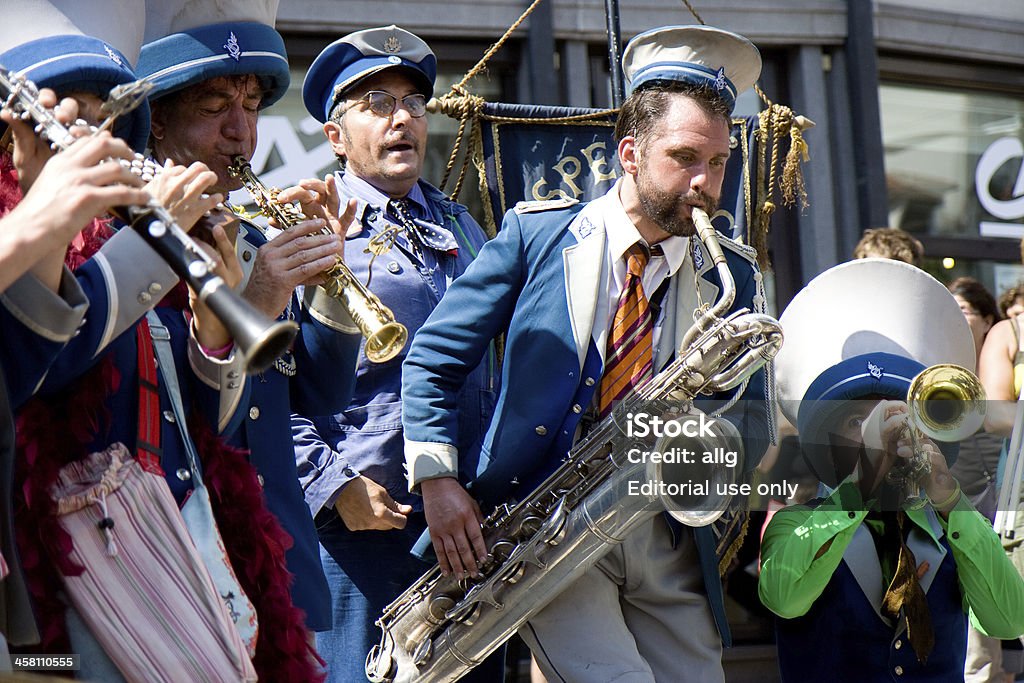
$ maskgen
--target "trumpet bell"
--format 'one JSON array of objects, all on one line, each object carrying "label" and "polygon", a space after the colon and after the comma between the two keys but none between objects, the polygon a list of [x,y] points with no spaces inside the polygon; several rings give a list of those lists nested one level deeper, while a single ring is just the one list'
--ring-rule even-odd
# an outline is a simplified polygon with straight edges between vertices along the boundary
[{"label": "trumpet bell", "polygon": [[367,358],[373,363],[382,363],[392,359],[400,353],[405,346],[408,338],[408,332],[406,327],[400,323],[393,321],[383,325],[366,337],[365,351]]},{"label": "trumpet bell", "polygon": [[907,400],[913,425],[931,439],[946,442],[959,441],[977,432],[982,426],[986,412],[985,391],[978,377],[968,369],[954,364],[940,364],[928,367],[913,379],[909,388]]}]

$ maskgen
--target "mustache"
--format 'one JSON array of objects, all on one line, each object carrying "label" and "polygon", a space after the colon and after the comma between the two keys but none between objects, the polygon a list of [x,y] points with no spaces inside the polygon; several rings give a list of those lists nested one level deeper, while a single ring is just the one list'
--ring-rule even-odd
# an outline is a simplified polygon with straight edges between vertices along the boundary
[{"label": "mustache", "polygon": [[681,198],[681,202],[688,205],[696,205],[710,215],[718,208],[719,198],[709,194],[701,190],[692,190]]},{"label": "mustache", "polygon": [[414,147],[419,147],[419,140],[417,136],[409,132],[403,131],[390,137],[389,137],[384,140],[382,146],[384,148],[388,148],[398,144],[408,144]]}]

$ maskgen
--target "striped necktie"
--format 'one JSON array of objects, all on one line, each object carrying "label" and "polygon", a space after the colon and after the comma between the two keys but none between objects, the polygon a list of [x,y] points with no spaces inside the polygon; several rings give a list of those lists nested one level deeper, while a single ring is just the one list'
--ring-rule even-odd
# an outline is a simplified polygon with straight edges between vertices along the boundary
[{"label": "striped necktie", "polygon": [[599,397],[599,416],[603,418],[611,412],[613,404],[626,396],[632,388],[645,382],[653,373],[653,318],[648,299],[643,291],[642,276],[650,257],[647,247],[638,242],[631,246],[626,253],[627,271],[624,285],[619,297],[611,331],[609,335],[603,376],[601,381]]}]

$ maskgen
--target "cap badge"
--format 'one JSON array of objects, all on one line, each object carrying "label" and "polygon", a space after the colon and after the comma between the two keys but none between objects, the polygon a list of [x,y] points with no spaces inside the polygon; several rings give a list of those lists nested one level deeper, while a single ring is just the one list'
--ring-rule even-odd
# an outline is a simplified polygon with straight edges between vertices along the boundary
[{"label": "cap badge", "polygon": [[401,44],[397,36],[391,34],[385,41],[383,45],[384,51],[388,53],[393,54],[400,52],[402,48]]},{"label": "cap badge", "polygon": [[124,66],[121,60],[111,47],[107,45],[103,45],[108,57],[115,63],[119,66]]},{"label": "cap badge", "polygon": [[716,92],[719,93],[727,88],[727,82],[724,67],[722,67],[717,71],[713,85]]},{"label": "cap badge", "polygon": [[870,375],[877,380],[882,379],[884,369],[881,367],[876,365],[869,361],[867,363],[867,370]]},{"label": "cap badge", "polygon": [[227,42],[223,47],[227,50],[229,56],[233,58],[236,62],[240,60],[241,52],[237,37],[235,35],[232,30],[229,35]]}]

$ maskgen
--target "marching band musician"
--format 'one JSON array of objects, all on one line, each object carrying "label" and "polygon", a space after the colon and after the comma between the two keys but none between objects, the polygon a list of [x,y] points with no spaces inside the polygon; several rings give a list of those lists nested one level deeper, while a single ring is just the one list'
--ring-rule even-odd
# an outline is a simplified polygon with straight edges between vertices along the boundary
[{"label": "marching band musician", "polygon": [[[319,676],[308,631],[326,631],[331,625],[329,592],[319,560],[316,532],[298,482],[289,422],[291,411],[341,410],[349,398],[360,336],[343,308],[326,308],[318,297],[301,306],[293,291],[303,283],[312,294],[326,272],[343,253],[343,235],[351,216],[326,213],[307,189],[293,188],[280,194],[282,202],[300,201],[308,219],[269,239],[253,224],[243,221],[236,246],[244,268],[242,296],[270,317],[295,319],[302,327],[293,349],[249,382],[252,390],[244,407],[245,418],[234,443],[248,450],[248,465],[234,452],[231,466],[217,469],[231,484],[213,504],[237,573],[257,610],[260,632],[254,661],[261,680],[306,681]],[[290,79],[283,39],[274,29],[278,0],[256,2],[218,2],[199,6],[191,2],[166,2],[148,5],[147,42],[142,48],[138,71],[155,83],[150,97],[153,110],[152,151],[156,161],[203,161],[217,174],[215,189],[223,193],[242,186],[227,169],[237,155],[250,160],[256,148],[258,113],[283,97]],[[188,480],[171,483],[179,497],[189,489]],[[286,548],[287,572],[279,561],[280,547]]]},{"label": "marching band musician", "polygon": [[[453,281],[465,272],[486,240],[484,233],[467,211],[421,177],[427,139],[426,104],[433,92],[437,58],[422,39],[396,26],[359,30],[332,43],[314,60],[302,88],[307,111],[324,124],[324,131],[345,170],[334,176],[342,196],[356,200],[358,225],[349,232],[346,249],[350,266],[414,336]],[[409,553],[426,526],[418,499],[408,492],[403,466],[401,371],[407,348],[386,362],[373,362],[361,351],[352,401],[332,416],[324,405],[301,409],[293,419],[296,456],[307,503],[317,521],[322,562],[330,582],[334,628],[318,635],[318,648],[328,663],[329,680],[341,683],[365,680],[364,663],[368,651],[380,639],[374,620],[429,565]],[[465,449],[463,474],[474,474],[483,429],[493,410],[496,376],[494,353],[489,347],[469,371],[458,394],[464,410],[460,431]],[[502,663],[498,655],[483,666],[475,681],[500,681]],[[376,259],[366,247],[390,233],[395,242]],[[334,370],[321,365],[319,371],[333,376]]]},{"label": "marching band musician", "polygon": [[[5,504],[3,554],[13,573],[5,581],[5,634],[12,645],[38,645],[45,651],[69,652],[64,636],[71,630],[88,641],[80,620],[68,613],[59,595],[59,578],[46,558],[68,552],[63,539],[46,535],[55,517],[48,492],[60,466],[119,441],[134,447],[136,434],[134,399],[136,380],[135,322],[174,285],[178,278],[136,232],[128,229],[111,236],[107,221],[90,220],[108,206],[146,204],[150,193],[135,190],[141,184],[111,158],[131,158],[130,147],[104,133],[80,142],[50,160],[47,143],[35,140],[29,124],[10,121],[15,142],[14,160],[20,177],[4,169],[4,203],[18,200],[17,180],[26,191],[22,204],[41,223],[53,220],[53,211],[66,211],[64,220],[81,230],[69,251],[68,260],[78,266],[73,279],[63,268],[66,243],[58,244],[3,296],[4,373],[15,388],[14,405],[36,390],[46,397],[26,404],[18,416],[14,533],[24,563],[19,573]],[[144,11],[142,2],[126,0],[117,6],[125,22],[116,26],[105,20],[90,3],[34,0],[6,10],[0,64],[61,95],[73,96],[62,100],[56,115],[66,123],[81,116],[94,126],[100,122],[99,106],[113,87],[136,80],[130,65],[141,43]],[[242,387],[221,392],[222,378],[238,366],[235,358],[210,358],[201,351],[201,343],[224,346],[223,332],[207,310],[195,310],[195,337],[180,324],[176,350],[191,360],[192,372],[182,381],[195,389],[186,399],[215,423],[230,416]],[[157,193],[185,228],[220,199],[200,197],[209,179],[200,168],[170,170]],[[144,105],[118,121],[114,132],[141,150],[149,128],[149,109]],[[66,410],[76,398],[87,395],[98,402],[96,415]],[[43,281],[66,297],[67,305],[47,300]],[[48,348],[59,352],[46,367],[35,362]],[[16,208],[6,217],[4,228],[26,216]],[[0,482],[9,496],[10,465],[6,464]],[[43,90],[41,103],[56,104],[54,93]],[[61,315],[65,321],[54,325],[47,317]],[[34,600],[35,623],[26,596]],[[74,304],[73,316],[60,307]],[[87,298],[89,315],[82,319]]]},{"label": "marching band musician", "polygon": [[[957,444],[938,445],[922,431],[912,443],[907,414],[924,410],[919,404],[952,402],[923,399],[907,407],[911,379],[933,363],[954,363],[972,370],[976,359],[971,332],[956,302],[943,285],[919,269],[888,259],[864,259],[837,266],[812,281],[790,304],[780,320],[788,339],[777,360],[781,405],[788,418],[797,425],[805,458],[823,483],[816,500],[777,512],[764,532],[759,590],[763,603],[776,614],[779,661],[783,681],[963,681],[967,619],[984,634],[1008,639],[1024,634],[1024,581],[1016,574],[988,520],[975,511],[946,466],[956,456]],[[907,471],[919,457],[928,466]],[[891,481],[894,471],[909,482]],[[968,394],[959,408],[968,411]],[[922,488],[925,499],[914,496]]]},{"label": "marching band musician", "polygon": [[[108,184],[109,178],[94,178],[91,169],[106,157],[131,158],[131,149],[125,142],[110,135],[77,142],[75,152],[52,158],[46,143],[36,138],[31,126],[4,110],[0,130],[7,130],[11,146],[0,152],[0,311],[0,400],[2,413],[0,511],[2,518],[2,553],[6,577],[0,597],[4,618],[0,623],[0,631],[15,644],[38,639],[13,538],[11,499],[11,480],[14,457],[14,425],[12,413],[36,389],[50,363],[78,327],[89,305],[84,293],[70,273],[63,272],[63,254],[72,238],[94,217],[105,214],[111,206],[144,202],[149,198],[127,174],[113,172],[123,183]],[[65,100],[60,108],[53,90],[43,89],[39,100],[56,111],[63,124],[71,125],[77,117],[77,101]],[[27,56],[20,44],[33,38],[23,33],[16,38],[18,45],[0,44],[0,67],[14,70]],[[57,272],[48,262],[56,252]],[[94,51],[103,41],[94,40]],[[51,290],[55,274],[57,287]]]},{"label": "marching band musician", "polygon": [[[501,231],[462,278],[456,281],[414,340],[403,372],[403,418],[410,489],[422,493],[427,522],[443,573],[474,576],[485,555],[478,498],[488,505],[525,496],[559,465],[576,439],[584,413],[600,418],[633,387],[659,371],[673,358],[700,302],[715,302],[722,286],[707,252],[694,236],[693,206],[714,213],[730,151],[730,116],[737,94],[755,83],[761,64],[758,50],[744,37],[709,27],[665,27],[636,36],[626,48],[623,61],[629,92],[615,127],[623,175],[606,195],[583,206],[571,200],[521,204],[506,214]],[[659,514],[637,529],[519,630],[549,681],[723,681],[722,646],[730,642],[711,528],[687,528]],[[501,391],[484,443],[486,469],[464,490],[466,446],[456,427],[462,416],[456,393],[495,335],[507,329]],[[743,438],[746,470],[756,465],[768,441],[763,370],[746,383],[739,403],[722,417],[736,426]],[[737,289],[732,309],[763,309],[764,298],[752,251],[723,237],[720,241]]]}]

